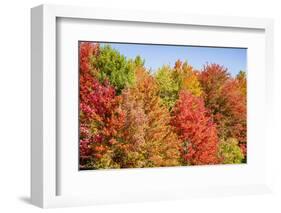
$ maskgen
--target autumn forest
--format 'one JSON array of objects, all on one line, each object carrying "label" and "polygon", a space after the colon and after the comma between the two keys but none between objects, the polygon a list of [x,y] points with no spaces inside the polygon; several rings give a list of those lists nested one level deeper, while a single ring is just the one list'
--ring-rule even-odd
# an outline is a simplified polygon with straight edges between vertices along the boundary
[{"label": "autumn forest", "polygon": [[141,55],[131,58],[125,56],[109,44],[105,45],[95,42],[79,42],[79,141],[79,170],[95,169],[136,168],[184,166],[223,164],[238,164],[247,162],[247,89],[246,70],[242,70],[235,75],[231,75],[227,67],[216,63],[210,63],[202,64],[202,69],[194,68],[187,60],[175,60],[173,64],[163,64],[154,71],[146,66],[146,62]]}]

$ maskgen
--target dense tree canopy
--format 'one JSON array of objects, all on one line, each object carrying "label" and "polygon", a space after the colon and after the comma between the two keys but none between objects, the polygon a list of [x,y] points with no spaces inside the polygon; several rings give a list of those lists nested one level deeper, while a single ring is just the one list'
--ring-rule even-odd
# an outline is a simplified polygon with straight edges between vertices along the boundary
[{"label": "dense tree canopy", "polygon": [[171,124],[175,127],[177,133],[182,141],[181,152],[183,161],[190,165],[211,164],[215,164],[219,162],[217,154],[218,148],[218,137],[217,133],[216,126],[212,121],[206,108],[205,108],[203,99],[199,97],[193,96],[190,92],[186,91],[182,91],[174,109],[174,117]]},{"label": "dense tree canopy", "polygon": [[80,42],[79,49],[79,97],[80,101],[79,105],[80,113],[79,117],[80,145],[79,151],[80,159],[80,169],[123,168],[135,168],[185,165],[228,164],[235,164],[247,161],[247,79],[246,72],[241,71],[235,76],[231,76],[226,68],[218,64],[207,64],[200,70],[195,71],[189,63],[176,60],[174,67],[164,65],[156,70],[148,70],[145,66],[145,61],[139,56],[132,58],[127,58],[111,46],[92,42]]},{"label": "dense tree canopy", "polygon": [[159,69],[158,70],[155,76],[156,81],[159,86],[160,92],[160,97],[162,98],[163,102],[170,110],[174,107],[175,103],[178,98],[179,92],[182,90],[186,90],[190,92],[195,96],[199,96],[203,93],[198,79],[197,74],[190,65],[186,62],[182,63],[179,59],[175,63],[174,69],[166,65]]},{"label": "dense tree canopy", "polygon": [[243,152],[242,151],[238,145],[238,140],[234,138],[229,138],[226,140],[222,140],[219,145],[219,155],[222,160],[223,163],[226,164],[236,164],[241,163],[244,158]]},{"label": "dense tree canopy", "polygon": [[186,60],[183,64],[183,62],[179,60],[178,59],[175,63],[174,69],[173,76],[175,80],[179,86],[180,89],[189,91],[190,92],[194,95],[196,96],[200,96],[202,93],[202,89],[199,81],[197,77],[197,73],[193,70],[192,66],[190,66],[187,62]]},{"label": "dense tree canopy", "polygon": [[[100,71],[97,74],[98,79],[102,82],[107,79],[110,83],[113,87],[114,86],[118,94],[122,91],[121,90],[125,88],[125,87],[134,83],[134,64],[130,61],[128,60],[116,50],[111,48],[109,45],[104,45],[106,46],[100,47],[98,55],[93,55],[93,57],[91,57],[91,65]],[[142,63],[142,62],[139,56],[136,60],[137,63]]]},{"label": "dense tree canopy", "polygon": [[169,166],[178,165],[179,155],[179,141],[176,134],[172,130],[171,126],[169,125],[170,117],[168,110],[161,105],[161,101],[159,96],[157,96],[158,92],[158,88],[153,77],[145,70],[139,67],[136,71],[137,86],[130,88],[123,93],[123,110],[127,112],[127,114],[124,131],[124,137],[128,145],[130,150],[129,154],[134,155],[135,160],[137,160],[136,164],[132,167],[144,166],[148,167],[161,166]]},{"label": "dense tree canopy", "polygon": [[157,83],[159,87],[159,94],[164,104],[171,110],[173,107],[178,97],[179,88],[179,84],[177,83],[173,77],[173,71],[169,66],[165,65],[157,71],[155,78]]},{"label": "dense tree canopy", "polygon": [[202,71],[199,75],[199,79],[203,90],[203,95],[206,107],[209,109],[214,120],[217,125],[219,136],[220,138],[225,139],[229,138],[229,137],[238,139],[240,146],[245,150],[247,128],[246,123],[246,86],[245,75],[241,71],[235,79],[228,74],[227,69],[217,64],[209,64],[211,65],[206,65]]},{"label": "dense tree canopy", "polygon": [[111,141],[118,137],[118,130],[120,130],[124,122],[124,114],[120,107],[120,98],[115,95],[115,90],[108,82],[100,83],[91,73],[91,67],[82,64],[88,62],[89,58],[98,53],[96,50],[97,46],[87,43],[82,43],[80,46],[80,57],[82,62],[80,68],[80,157],[82,166],[97,168],[111,167],[111,163],[101,163],[104,161],[103,157],[110,151],[112,145]]}]

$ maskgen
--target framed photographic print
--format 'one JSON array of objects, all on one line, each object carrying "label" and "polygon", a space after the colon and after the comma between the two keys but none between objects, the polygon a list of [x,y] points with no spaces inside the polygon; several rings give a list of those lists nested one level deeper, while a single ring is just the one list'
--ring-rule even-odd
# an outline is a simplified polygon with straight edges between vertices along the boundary
[{"label": "framed photographic print", "polygon": [[207,16],[199,16],[180,14],[153,13],[140,11],[124,11],[77,7],[42,5],[31,10],[32,72],[32,130],[31,195],[32,203],[41,207],[88,205],[92,204],[174,199],[203,196],[252,194],[270,192],[271,176],[270,153],[272,114],[272,100],[271,96],[273,72],[273,25],[272,20],[266,19]]}]

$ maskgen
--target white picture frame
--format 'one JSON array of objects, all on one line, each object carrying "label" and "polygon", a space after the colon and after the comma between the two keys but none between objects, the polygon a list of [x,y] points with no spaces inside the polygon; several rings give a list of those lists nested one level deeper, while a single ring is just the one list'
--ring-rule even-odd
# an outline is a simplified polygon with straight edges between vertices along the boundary
[{"label": "white picture frame", "polygon": [[[236,17],[225,17],[164,13],[157,13],[141,11],[127,11],[107,9],[66,6],[42,5],[31,9],[31,50],[32,62],[31,79],[32,83],[31,94],[32,100],[31,109],[31,200],[33,204],[44,208],[53,207],[99,204],[103,203],[134,202],[149,200],[181,199],[190,197],[207,196],[237,195],[270,192],[271,186],[270,144],[271,142],[270,133],[272,125],[272,97],[271,93],[273,86],[273,21],[269,19],[246,18]],[[220,173],[224,170],[229,170],[225,177],[245,172],[245,175],[251,172],[251,166],[242,168],[239,166],[225,167],[166,168],[141,170],[137,169],[118,171],[106,171],[102,173],[87,173],[79,180],[72,177],[73,173],[67,173],[69,182],[65,187],[71,187],[68,193],[60,193],[60,185],[66,179],[61,179],[60,175],[64,161],[61,157],[58,148],[58,132],[57,128],[58,112],[58,90],[60,82],[57,77],[58,63],[58,52],[59,44],[57,39],[61,30],[59,22],[61,19],[68,20],[97,20],[101,22],[112,21],[118,21],[118,26],[128,22],[136,24],[152,24],[156,26],[165,26],[166,30],[178,26],[182,27],[189,26],[212,29],[222,29],[229,32],[243,30],[255,31],[262,34],[259,39],[261,51],[259,61],[261,68],[256,77],[258,82],[263,84],[258,91],[262,96],[260,100],[262,107],[257,107],[257,113],[262,114],[252,132],[257,131],[262,127],[267,130],[260,134],[264,140],[260,142],[259,148],[255,149],[256,154],[253,159],[262,163],[261,168],[253,167],[253,176],[263,174],[250,184],[250,180],[242,179],[232,184],[225,182],[202,185],[197,177],[208,174],[213,178],[217,177],[210,175],[214,171]],[[111,191],[107,188],[103,194],[100,190],[98,194],[87,194],[86,190],[93,190],[86,187],[90,179],[99,176],[99,180],[114,178],[114,175],[128,183],[128,186],[124,185]],[[129,177],[146,180],[148,178],[154,179],[164,177],[160,182],[147,187],[142,184],[138,187],[130,184]],[[179,177],[186,177],[187,173],[194,174],[190,179],[194,181],[191,186],[187,184],[180,188],[177,184],[165,183]],[[71,189],[77,192],[76,181],[85,181],[80,193],[71,193]],[[259,103],[255,94],[250,92],[249,99],[254,107],[254,103]],[[173,168],[175,175],[168,175]],[[251,113],[248,118],[254,123]],[[178,183],[183,183],[183,179],[177,179]],[[250,44],[254,51],[255,42]],[[248,87],[255,88],[255,82]],[[251,76],[251,82],[256,81]],[[254,63],[253,59],[248,63]]]}]

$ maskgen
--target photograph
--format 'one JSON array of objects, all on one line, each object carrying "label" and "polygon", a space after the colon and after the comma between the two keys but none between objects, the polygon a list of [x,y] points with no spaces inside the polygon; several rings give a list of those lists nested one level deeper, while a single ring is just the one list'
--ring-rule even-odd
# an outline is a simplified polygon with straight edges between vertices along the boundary
[{"label": "photograph", "polygon": [[79,126],[79,170],[165,167],[234,164],[247,164],[247,48],[233,47],[218,47],[189,45],[126,43],[98,41],[79,41],[77,51],[79,63],[78,69],[79,75],[79,114],[78,118]]}]

